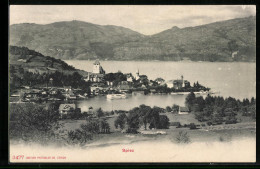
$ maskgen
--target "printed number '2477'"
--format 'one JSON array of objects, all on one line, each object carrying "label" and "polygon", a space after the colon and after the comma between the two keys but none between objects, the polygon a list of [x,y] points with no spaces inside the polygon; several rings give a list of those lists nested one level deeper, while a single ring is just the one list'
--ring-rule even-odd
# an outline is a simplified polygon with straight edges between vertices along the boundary
[{"label": "printed number '2477'", "polygon": [[17,160],[22,159],[24,158],[24,155],[16,155],[18,156],[13,155],[12,158],[13,159],[19,159]]}]

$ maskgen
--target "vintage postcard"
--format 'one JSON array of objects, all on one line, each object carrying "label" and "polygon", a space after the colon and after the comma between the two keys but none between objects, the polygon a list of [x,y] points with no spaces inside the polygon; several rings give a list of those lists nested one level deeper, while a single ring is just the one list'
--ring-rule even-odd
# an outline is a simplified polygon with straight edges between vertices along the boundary
[{"label": "vintage postcard", "polygon": [[9,159],[10,163],[79,162],[180,162],[256,162],[256,6],[252,5],[10,5],[9,23]]}]

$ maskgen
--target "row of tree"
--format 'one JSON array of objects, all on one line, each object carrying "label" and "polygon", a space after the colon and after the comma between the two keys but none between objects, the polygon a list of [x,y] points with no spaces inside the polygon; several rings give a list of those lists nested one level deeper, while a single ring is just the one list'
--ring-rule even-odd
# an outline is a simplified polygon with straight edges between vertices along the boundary
[{"label": "row of tree", "polygon": [[[60,134],[56,132],[63,126],[59,121],[60,115],[58,111],[59,104],[55,103],[43,104],[42,105],[29,103],[22,104],[12,104],[10,107],[10,123],[9,127],[10,138],[13,140],[22,140],[26,142],[36,142],[40,143],[45,144],[49,143],[50,141],[57,142],[60,140],[64,140]],[[80,128],[73,131],[69,131],[65,140],[68,143],[78,144],[83,144],[92,139],[94,134],[100,134],[100,133],[104,134],[110,133],[110,127],[108,123],[105,118],[94,119],[88,120],[87,119],[86,123],[81,125]],[[75,112],[75,116],[80,113]],[[102,112],[101,108],[98,112]]]},{"label": "row of tree", "polygon": [[24,71],[22,67],[17,70],[11,66],[10,69],[10,78],[11,76],[10,82],[10,86],[11,90],[13,90],[22,86],[53,86],[57,87],[70,86],[73,88],[79,88],[85,91],[86,92],[90,92],[89,87],[90,86],[89,82],[84,81],[82,77],[78,72],[74,72],[73,74],[67,74],[57,71],[53,73],[49,73],[38,74],[26,71]]},{"label": "row of tree", "polygon": [[122,129],[126,129],[126,132],[132,133],[136,133],[139,128],[143,125],[146,131],[148,125],[149,129],[155,128],[158,129],[167,129],[169,126],[169,120],[167,116],[165,115],[160,115],[160,112],[164,112],[164,109],[157,107],[155,107],[151,108],[150,106],[142,105],[138,106],[140,107],[136,107],[130,110],[127,114],[125,113],[121,113],[117,118],[114,123],[115,127],[118,128]]},{"label": "row of tree", "polygon": [[101,119],[92,121],[94,120],[89,121],[85,124],[82,124],[79,129],[77,129],[73,131],[72,130],[68,132],[68,140],[67,142],[71,144],[78,144],[83,145],[88,141],[93,139],[93,135],[96,134],[109,134],[110,132],[110,127],[106,120],[104,119]]},{"label": "row of tree", "polygon": [[200,121],[211,121],[215,123],[221,123],[225,121],[227,123],[235,123],[237,120],[235,115],[240,114],[244,116],[251,116],[254,120],[256,116],[256,100],[253,96],[250,101],[248,99],[244,99],[241,101],[237,99],[230,97],[226,98],[220,97],[214,97],[209,95],[204,99],[201,95],[200,97],[196,97],[194,93],[190,93],[186,98],[186,99],[185,103],[189,110],[195,113],[195,117]]}]

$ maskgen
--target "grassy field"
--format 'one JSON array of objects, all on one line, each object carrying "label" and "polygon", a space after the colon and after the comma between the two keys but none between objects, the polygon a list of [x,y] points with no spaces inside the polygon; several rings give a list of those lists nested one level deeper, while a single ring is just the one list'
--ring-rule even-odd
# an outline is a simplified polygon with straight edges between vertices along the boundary
[{"label": "grassy field", "polygon": [[[186,133],[189,138],[190,142],[213,142],[211,141],[226,142],[235,140],[239,140],[243,138],[255,138],[256,134],[256,122],[248,122],[233,124],[227,124],[212,126],[207,126],[199,128],[200,129],[191,130],[188,128],[177,128],[171,125],[169,129],[161,129],[153,130],[154,132],[159,131],[163,131],[167,133],[165,135],[145,134],[133,134],[121,133],[120,129],[116,129],[114,126],[114,121],[117,116],[115,115],[107,119],[108,124],[109,122],[111,134],[102,134],[94,135],[94,139],[88,142],[86,146],[89,147],[98,147],[109,146],[117,144],[131,144],[136,142],[151,141],[170,141],[176,144],[176,139],[181,131],[182,132]],[[66,137],[67,131],[74,130],[80,128],[80,124],[85,124],[88,122],[85,120],[60,120],[61,128],[57,132],[62,135]],[[192,122],[196,124],[200,124],[196,120],[192,114],[186,115],[167,114],[169,117],[171,122],[179,121],[182,124],[188,124]]]},{"label": "grassy field", "polygon": [[195,115],[190,113],[191,114],[182,114],[184,115],[169,113],[171,112],[166,112],[168,113],[161,113],[161,115],[167,115],[168,119],[169,117],[170,122],[180,122],[181,124],[181,125],[193,123],[196,124],[201,124],[201,122],[199,122],[199,121],[195,119]]}]

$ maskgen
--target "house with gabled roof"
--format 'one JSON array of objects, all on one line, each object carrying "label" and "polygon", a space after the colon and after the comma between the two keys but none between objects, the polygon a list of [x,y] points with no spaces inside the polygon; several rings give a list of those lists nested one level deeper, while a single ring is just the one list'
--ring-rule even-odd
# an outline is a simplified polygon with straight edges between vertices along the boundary
[{"label": "house with gabled roof", "polygon": [[61,117],[68,114],[69,113],[73,113],[75,111],[76,107],[76,105],[74,104],[60,104],[59,108],[59,112],[61,116]]},{"label": "house with gabled roof", "polygon": [[179,106],[179,109],[178,114],[189,114],[190,111],[188,107],[183,107]]}]

